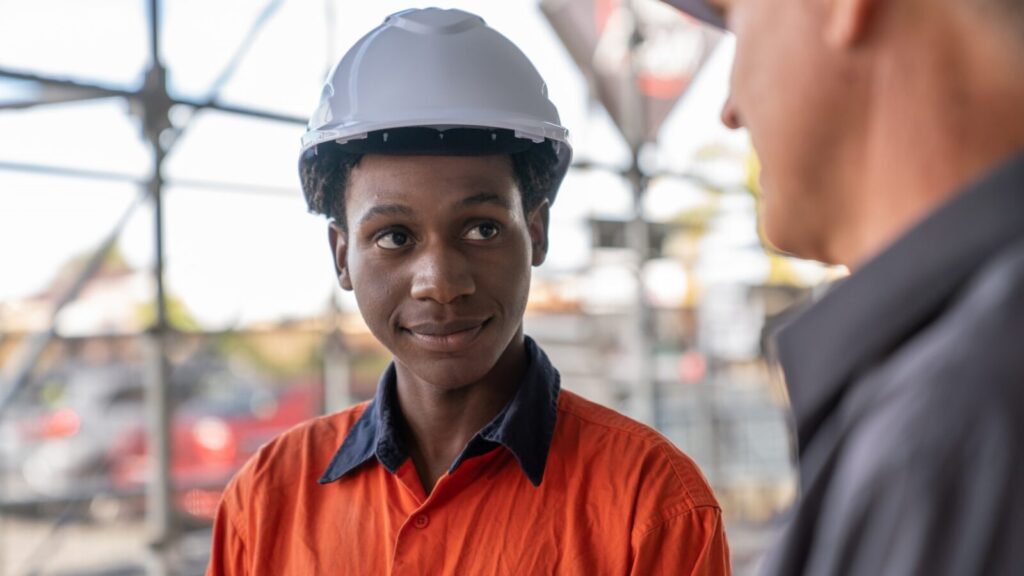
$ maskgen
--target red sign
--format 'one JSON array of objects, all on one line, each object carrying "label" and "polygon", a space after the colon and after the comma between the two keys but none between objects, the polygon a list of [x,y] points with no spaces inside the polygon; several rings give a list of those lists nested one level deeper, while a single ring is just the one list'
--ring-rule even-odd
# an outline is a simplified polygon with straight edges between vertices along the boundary
[{"label": "red sign", "polygon": [[720,37],[720,33],[700,24],[658,0],[541,0],[540,7],[578,66],[590,79],[592,88],[631,146],[653,141],[666,117],[686,89]]}]

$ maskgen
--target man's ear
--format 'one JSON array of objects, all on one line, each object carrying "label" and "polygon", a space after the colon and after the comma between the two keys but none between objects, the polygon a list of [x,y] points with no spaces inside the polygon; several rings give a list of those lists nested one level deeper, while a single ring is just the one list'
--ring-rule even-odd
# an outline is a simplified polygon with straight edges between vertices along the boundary
[{"label": "man's ear", "polygon": [[835,48],[851,48],[863,42],[868,35],[878,15],[880,4],[879,0],[825,0],[826,7],[826,22],[825,31],[827,43]]},{"label": "man's ear", "polygon": [[353,288],[347,264],[347,233],[334,222],[329,223],[329,238],[336,274],[338,278],[339,284],[344,290],[351,291]]},{"label": "man's ear", "polygon": [[549,204],[548,199],[545,199],[527,215],[527,222],[532,248],[532,266],[539,266],[545,261],[548,248]]}]

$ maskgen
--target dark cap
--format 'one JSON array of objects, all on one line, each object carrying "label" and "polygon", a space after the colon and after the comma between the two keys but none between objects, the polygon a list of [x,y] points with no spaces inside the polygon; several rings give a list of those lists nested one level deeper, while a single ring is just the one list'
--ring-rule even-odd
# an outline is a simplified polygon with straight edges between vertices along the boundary
[{"label": "dark cap", "polygon": [[710,6],[706,0],[663,0],[667,3],[695,18],[719,29],[725,29],[726,25],[721,13]]}]

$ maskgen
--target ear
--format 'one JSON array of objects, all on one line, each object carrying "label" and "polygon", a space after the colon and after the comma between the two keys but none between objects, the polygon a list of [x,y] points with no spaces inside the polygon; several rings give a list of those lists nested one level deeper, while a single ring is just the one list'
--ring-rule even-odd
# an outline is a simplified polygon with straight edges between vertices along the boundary
[{"label": "ear", "polygon": [[332,252],[334,264],[339,283],[342,289],[350,292],[353,288],[347,264],[347,233],[332,221],[329,226],[329,240]]},{"label": "ear", "polygon": [[532,248],[532,266],[539,266],[545,261],[548,248],[549,205],[549,200],[545,199],[537,207],[533,209],[527,217],[527,222]]},{"label": "ear", "polygon": [[826,0],[826,24],[825,31],[827,44],[835,48],[851,48],[861,43],[868,35],[873,24],[879,8],[880,0]]}]

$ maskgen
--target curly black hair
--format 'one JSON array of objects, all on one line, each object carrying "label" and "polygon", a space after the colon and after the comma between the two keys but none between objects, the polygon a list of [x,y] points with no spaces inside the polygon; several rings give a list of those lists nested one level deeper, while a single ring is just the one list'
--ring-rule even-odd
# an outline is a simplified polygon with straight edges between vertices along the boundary
[{"label": "curly black hair", "polygon": [[[332,143],[318,145],[315,154],[308,154],[300,164],[300,175],[303,192],[310,212],[326,216],[344,229],[346,225],[345,194],[350,172],[361,160],[364,154],[348,152]],[[558,157],[550,142],[545,141],[531,146],[524,151],[510,154],[514,178],[520,191],[524,211],[528,213],[538,206],[552,187],[558,184]]]}]

